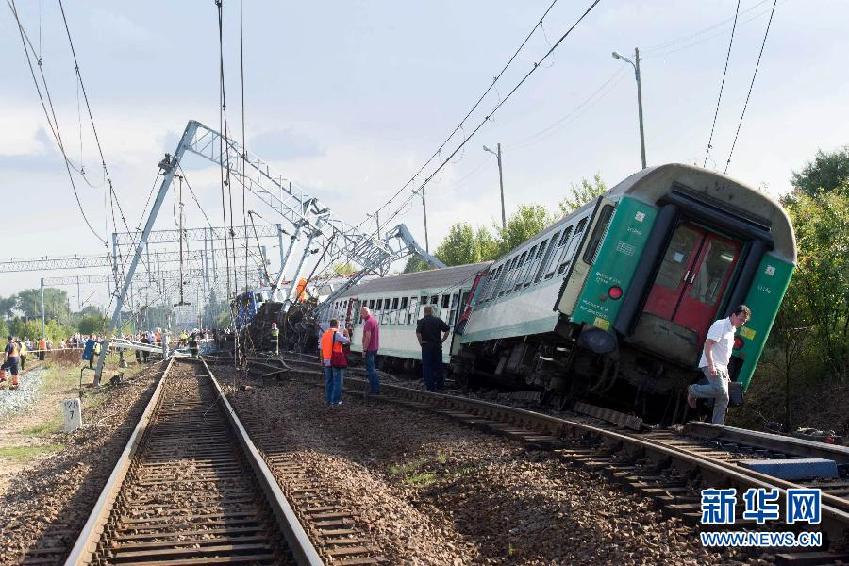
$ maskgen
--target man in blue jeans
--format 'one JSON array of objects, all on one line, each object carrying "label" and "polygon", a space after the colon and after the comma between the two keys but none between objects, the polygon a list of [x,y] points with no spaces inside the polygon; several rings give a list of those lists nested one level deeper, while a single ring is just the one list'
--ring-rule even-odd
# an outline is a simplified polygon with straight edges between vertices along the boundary
[{"label": "man in blue jeans", "polygon": [[708,330],[702,355],[698,366],[707,379],[707,384],[693,384],[688,387],[688,403],[691,408],[696,408],[697,398],[714,398],[713,413],[711,423],[723,425],[729,400],[729,380],[728,365],[731,356],[736,331],[751,319],[751,310],[746,305],[741,305],[732,311],[729,317],[713,323]]},{"label": "man in blue jeans", "polygon": [[380,393],[380,384],[379,377],[376,370],[376,356],[379,349],[379,324],[376,318],[371,315],[369,308],[364,306],[360,310],[360,314],[363,321],[362,349],[365,360],[366,368],[370,386],[369,394],[376,395]]},{"label": "man in blue jeans", "polygon": [[343,346],[350,343],[346,330],[339,331],[339,321],[333,318],[329,323],[329,327],[323,334],[320,341],[320,348],[322,359],[323,371],[325,379],[325,401],[328,406],[335,406],[342,405],[341,399],[344,375],[344,368],[332,366],[333,352],[343,353]]},{"label": "man in blue jeans", "polygon": [[450,328],[444,321],[433,315],[433,310],[431,306],[424,306],[424,317],[418,321],[416,332],[417,338],[422,348],[422,370],[425,387],[429,391],[437,391],[443,389],[442,344],[449,336]]}]

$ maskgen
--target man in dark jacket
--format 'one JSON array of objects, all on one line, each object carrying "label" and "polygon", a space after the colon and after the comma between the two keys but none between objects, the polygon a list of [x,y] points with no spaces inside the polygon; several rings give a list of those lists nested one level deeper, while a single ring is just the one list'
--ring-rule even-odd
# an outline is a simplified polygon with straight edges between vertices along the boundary
[{"label": "man in dark jacket", "polygon": [[422,366],[423,378],[426,389],[430,391],[437,391],[442,389],[444,380],[442,362],[442,343],[448,338],[450,331],[449,326],[439,318],[433,315],[433,310],[431,306],[424,306],[424,317],[418,321],[416,332],[417,338],[422,348]]}]

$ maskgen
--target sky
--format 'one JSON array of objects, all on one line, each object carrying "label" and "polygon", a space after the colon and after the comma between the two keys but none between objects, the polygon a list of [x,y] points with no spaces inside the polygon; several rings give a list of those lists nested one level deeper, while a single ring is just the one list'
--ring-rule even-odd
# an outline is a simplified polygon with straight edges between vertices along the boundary
[{"label": "sky", "polygon": [[[224,68],[228,130],[240,140],[243,126],[247,148],[351,224],[359,223],[406,183],[450,134],[551,5],[551,0],[430,1],[351,0],[320,3],[224,0]],[[598,173],[610,187],[641,168],[635,77],[630,64],[610,57],[613,50],[633,59],[635,46],[640,48],[647,165],[675,162],[704,165],[737,4],[735,0],[674,1],[601,0],[495,113],[491,112],[585,11],[591,2],[558,0],[500,79],[424,173],[429,174],[483,121],[481,128],[427,185],[428,237],[432,250],[457,221],[490,226],[501,216],[496,159],[481,148],[501,142],[507,215],[523,204],[540,204],[553,209],[575,183]],[[172,153],[188,120],[220,128],[218,13],[211,0],[124,2],[66,0],[62,3],[111,180],[131,227],[138,226],[163,153]],[[777,196],[790,190],[790,177],[820,150],[832,151],[849,143],[849,74],[843,72],[849,47],[849,3],[844,0],[779,0],[728,174]],[[11,9],[0,9],[0,61],[4,70],[0,98],[0,187],[5,198],[2,259],[106,253],[106,248],[85,225],[34,85]],[[77,174],[77,192],[98,236],[112,232],[99,156],[85,106],[74,75],[74,62],[57,1],[15,0],[22,24],[39,55],[68,156],[75,166],[84,166],[91,187]],[[742,0],[707,166],[722,171],[734,139],[773,1]],[[190,155],[182,164],[198,201],[213,225],[223,225],[219,171],[213,163]],[[39,278],[76,272],[0,274],[0,296],[39,286]],[[421,202],[417,198],[397,217],[424,244]],[[170,191],[155,228],[175,227],[175,191]],[[202,227],[207,221],[195,204],[186,198],[185,225]],[[272,211],[248,195],[246,206],[263,214],[259,222],[278,223]],[[94,303],[106,300],[103,285],[85,291]],[[241,194],[237,194],[234,216],[241,221]],[[240,79],[240,35],[244,79]]]}]

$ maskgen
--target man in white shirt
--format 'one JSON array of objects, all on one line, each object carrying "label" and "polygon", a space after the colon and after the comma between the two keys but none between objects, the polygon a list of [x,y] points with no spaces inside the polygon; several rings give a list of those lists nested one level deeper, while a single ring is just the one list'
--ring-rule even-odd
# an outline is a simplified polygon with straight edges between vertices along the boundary
[{"label": "man in white shirt", "polygon": [[735,333],[737,329],[747,322],[751,316],[751,311],[746,305],[739,305],[728,318],[716,321],[709,328],[699,366],[708,380],[708,384],[693,384],[688,387],[688,403],[692,409],[696,407],[697,398],[714,398],[712,424],[724,424],[725,415],[729,400],[728,386],[729,380],[728,365],[733,347]]}]

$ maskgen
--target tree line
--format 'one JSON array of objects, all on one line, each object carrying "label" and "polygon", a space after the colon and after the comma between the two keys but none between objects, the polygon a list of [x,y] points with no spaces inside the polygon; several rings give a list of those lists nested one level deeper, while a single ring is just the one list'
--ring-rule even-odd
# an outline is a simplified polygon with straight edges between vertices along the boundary
[{"label": "tree line", "polygon": [[[461,222],[451,226],[448,233],[435,250],[434,255],[448,266],[462,265],[495,259],[533,236],[562,216],[575,210],[607,191],[607,187],[600,175],[596,174],[592,179],[583,179],[578,183],[571,186],[567,196],[559,202],[556,210],[550,210],[543,206],[534,204],[523,204],[508,217],[505,227],[495,223],[490,226],[473,226],[467,222]],[[411,256],[408,260],[404,273],[409,273],[430,269],[429,265],[418,256]]]},{"label": "tree line", "polygon": [[[57,342],[77,332],[88,334],[101,332],[105,326],[106,320],[99,308],[89,305],[75,312],[71,309],[67,292],[60,289],[45,287],[43,300],[45,324],[44,328],[46,337]],[[27,289],[5,297],[0,297],[0,336],[13,335],[17,337],[34,339],[42,336],[42,289]]]}]

